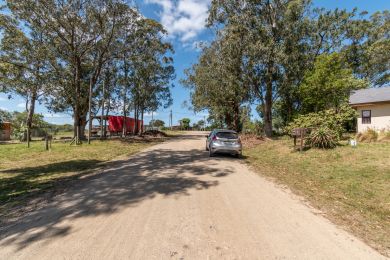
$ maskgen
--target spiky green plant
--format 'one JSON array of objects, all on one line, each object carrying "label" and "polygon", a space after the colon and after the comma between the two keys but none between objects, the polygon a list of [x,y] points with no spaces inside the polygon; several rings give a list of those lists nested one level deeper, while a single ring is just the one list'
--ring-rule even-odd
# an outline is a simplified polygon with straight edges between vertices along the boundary
[{"label": "spiky green plant", "polygon": [[337,133],[334,131],[326,127],[321,127],[312,131],[306,140],[307,144],[311,146],[311,147],[315,147],[323,149],[331,149],[336,147],[338,142]]}]

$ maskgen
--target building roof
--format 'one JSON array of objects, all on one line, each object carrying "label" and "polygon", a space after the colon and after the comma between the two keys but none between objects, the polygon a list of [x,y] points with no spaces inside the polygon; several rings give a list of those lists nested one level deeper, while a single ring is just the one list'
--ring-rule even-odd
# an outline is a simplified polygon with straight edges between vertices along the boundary
[{"label": "building roof", "polygon": [[350,96],[349,102],[352,106],[353,105],[383,102],[390,102],[390,86],[385,86],[387,87],[377,88],[372,88],[353,91]]}]

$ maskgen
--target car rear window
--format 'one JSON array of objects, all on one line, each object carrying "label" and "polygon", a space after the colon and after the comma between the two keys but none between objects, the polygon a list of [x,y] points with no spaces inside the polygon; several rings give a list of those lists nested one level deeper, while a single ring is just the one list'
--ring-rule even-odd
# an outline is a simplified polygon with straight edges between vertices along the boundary
[{"label": "car rear window", "polygon": [[236,133],[230,132],[217,132],[216,135],[218,138],[233,139],[238,139],[238,135]]}]

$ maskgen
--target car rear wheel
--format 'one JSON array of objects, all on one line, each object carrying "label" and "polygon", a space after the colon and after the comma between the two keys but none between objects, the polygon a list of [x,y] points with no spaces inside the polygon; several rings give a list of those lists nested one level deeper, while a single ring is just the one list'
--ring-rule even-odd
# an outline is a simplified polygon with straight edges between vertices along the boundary
[{"label": "car rear wheel", "polygon": [[209,157],[213,157],[214,155],[214,154],[210,148],[209,149]]}]

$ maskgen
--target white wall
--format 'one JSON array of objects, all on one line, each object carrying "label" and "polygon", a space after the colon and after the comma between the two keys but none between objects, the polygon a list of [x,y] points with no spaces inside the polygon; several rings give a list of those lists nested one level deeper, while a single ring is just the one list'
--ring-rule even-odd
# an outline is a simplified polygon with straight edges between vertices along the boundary
[{"label": "white wall", "polygon": [[[374,129],[379,131],[380,130],[385,129],[390,130],[390,103],[388,104],[379,104],[363,106],[357,108],[358,114],[358,132],[363,132],[369,128]],[[371,124],[362,124],[362,110],[371,110]]]}]

